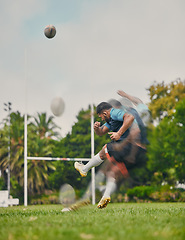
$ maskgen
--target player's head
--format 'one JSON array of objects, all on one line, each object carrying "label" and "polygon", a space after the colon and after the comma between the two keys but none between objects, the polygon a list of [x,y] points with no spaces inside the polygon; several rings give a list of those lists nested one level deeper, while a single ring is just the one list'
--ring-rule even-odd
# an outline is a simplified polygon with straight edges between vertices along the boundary
[{"label": "player's head", "polygon": [[121,108],[122,106],[122,105],[118,100],[114,99],[111,99],[107,102],[111,105],[112,105],[113,108]]},{"label": "player's head", "polygon": [[132,102],[127,98],[126,97],[122,97],[120,100],[121,105],[127,109],[130,108],[134,108],[134,106]]},{"label": "player's head", "polygon": [[105,121],[109,121],[110,115],[110,110],[112,107],[112,105],[106,102],[101,102],[97,107],[96,111],[97,111],[98,116],[101,117],[102,120]]}]

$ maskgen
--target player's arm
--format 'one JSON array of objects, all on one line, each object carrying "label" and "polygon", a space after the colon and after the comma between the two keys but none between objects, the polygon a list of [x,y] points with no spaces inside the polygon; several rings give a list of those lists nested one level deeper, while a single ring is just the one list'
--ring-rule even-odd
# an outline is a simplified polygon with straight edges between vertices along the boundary
[{"label": "player's arm", "polygon": [[105,134],[109,132],[109,128],[104,125],[100,126],[100,122],[95,122],[94,125],[94,129],[95,133],[99,136],[103,136]]},{"label": "player's arm", "polygon": [[117,92],[120,96],[128,98],[133,104],[137,106],[139,103],[143,103],[139,98],[132,96],[126,93],[122,90],[118,90]]},{"label": "player's arm", "polygon": [[110,137],[112,140],[116,140],[116,141],[120,139],[120,138],[123,134],[132,124],[134,120],[134,116],[128,113],[125,113],[123,116],[123,124],[119,130],[117,131],[119,132],[109,132],[110,136]]}]

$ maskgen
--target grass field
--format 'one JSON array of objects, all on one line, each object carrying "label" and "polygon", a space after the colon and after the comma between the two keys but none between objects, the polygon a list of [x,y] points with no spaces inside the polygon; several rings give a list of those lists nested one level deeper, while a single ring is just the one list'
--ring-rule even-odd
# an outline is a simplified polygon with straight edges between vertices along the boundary
[{"label": "grass field", "polygon": [[62,207],[59,205],[45,205],[29,206],[27,207],[21,206],[5,208],[0,208],[0,239],[17,240],[25,239],[40,240],[56,239],[69,240],[73,239],[76,240],[80,239],[121,240],[137,240],[153,239],[184,240],[185,238],[185,203],[140,203],[134,204],[128,203],[124,204],[120,203],[116,204],[111,203],[104,209],[98,209],[94,206],[90,205],[82,208],[75,212],[61,212]]}]

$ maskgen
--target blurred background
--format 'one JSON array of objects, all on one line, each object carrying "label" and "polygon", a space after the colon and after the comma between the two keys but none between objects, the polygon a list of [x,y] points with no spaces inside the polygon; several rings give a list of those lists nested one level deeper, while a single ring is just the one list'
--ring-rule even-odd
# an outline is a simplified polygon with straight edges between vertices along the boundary
[{"label": "blurred background", "polygon": [[[90,157],[90,104],[93,103],[95,108],[99,102],[108,100],[112,98],[118,99],[117,90],[121,89],[130,94],[138,97],[149,106],[153,120],[148,127],[148,136],[150,143],[148,147],[147,162],[146,166],[137,173],[139,185],[146,185],[151,187],[147,196],[149,200],[152,192],[161,192],[156,188],[162,184],[168,186],[169,192],[167,199],[182,199],[181,192],[176,195],[170,194],[179,181],[183,184],[185,168],[183,144],[185,137],[183,113],[185,106],[184,98],[185,88],[184,78],[185,72],[185,50],[184,46],[185,38],[185,17],[184,12],[185,4],[182,0],[174,1],[170,0],[156,1],[97,0],[93,1],[81,0],[68,0],[14,1],[10,0],[1,3],[0,18],[2,25],[1,31],[0,58],[0,132],[1,136],[0,145],[0,166],[1,170],[0,185],[1,189],[7,189],[8,181],[8,168],[11,172],[11,194],[23,201],[23,180],[24,114],[28,113],[28,156],[79,157]],[[90,180],[90,176],[86,179],[81,179],[74,170],[71,162],[28,161],[29,203],[42,201],[43,195],[47,196],[45,201],[57,202],[57,192],[62,184],[66,182],[72,185],[76,190],[78,197],[82,195]],[[62,97],[65,103],[65,110],[61,117],[55,117],[50,110],[51,99],[58,96]],[[44,29],[47,24],[52,24],[56,27],[57,33],[53,39],[47,39],[44,35]],[[108,139],[95,136],[95,154]],[[125,196],[126,189],[131,187],[124,184],[121,197]],[[161,195],[153,198],[160,199]]]}]

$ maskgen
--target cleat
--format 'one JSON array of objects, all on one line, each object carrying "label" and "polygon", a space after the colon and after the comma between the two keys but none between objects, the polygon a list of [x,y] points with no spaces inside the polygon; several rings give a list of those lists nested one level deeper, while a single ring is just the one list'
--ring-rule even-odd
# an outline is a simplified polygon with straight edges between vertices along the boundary
[{"label": "cleat", "polygon": [[78,202],[74,204],[69,207],[65,208],[62,209],[61,212],[66,212],[77,211],[77,210],[90,204],[90,200],[88,199],[84,200],[81,200]]},{"label": "cleat", "polygon": [[99,209],[105,208],[110,201],[112,199],[109,197],[102,197],[102,198],[99,203],[98,202],[97,208],[101,208]]},{"label": "cleat", "polygon": [[80,208],[84,207],[90,204],[90,200],[88,199],[84,200],[82,200],[78,202],[77,203],[70,206],[70,210],[72,211],[76,211]]},{"label": "cleat", "polygon": [[87,173],[83,171],[84,164],[77,162],[75,162],[74,166],[77,171],[79,172],[82,177],[86,177],[87,175]]}]

